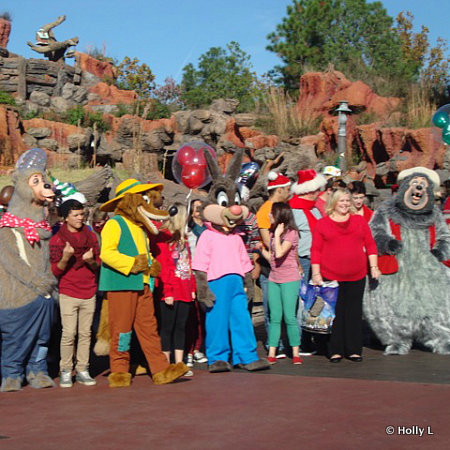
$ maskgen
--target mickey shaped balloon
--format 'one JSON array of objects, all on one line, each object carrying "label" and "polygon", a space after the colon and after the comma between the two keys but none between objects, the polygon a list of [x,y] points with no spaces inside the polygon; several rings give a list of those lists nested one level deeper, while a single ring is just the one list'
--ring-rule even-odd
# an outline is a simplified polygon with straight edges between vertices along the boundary
[{"label": "mickey shaped balloon", "polygon": [[172,173],[177,182],[183,184],[190,189],[194,189],[202,187],[209,183],[211,179],[208,171],[204,152],[207,151],[216,159],[215,151],[210,146],[203,142],[191,142],[182,145],[177,151],[172,160]]}]

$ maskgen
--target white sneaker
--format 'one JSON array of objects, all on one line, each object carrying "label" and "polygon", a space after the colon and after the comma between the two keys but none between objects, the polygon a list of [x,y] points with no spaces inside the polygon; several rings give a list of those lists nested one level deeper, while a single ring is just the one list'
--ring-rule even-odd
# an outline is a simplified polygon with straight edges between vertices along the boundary
[{"label": "white sneaker", "polygon": [[302,356],[311,356],[316,354],[318,352],[314,351],[304,351],[300,350],[299,355]]},{"label": "white sneaker", "polygon": [[193,367],[194,363],[193,362],[193,356],[192,354],[188,354],[186,360],[186,365],[189,367]]},{"label": "white sneaker", "polygon": [[83,371],[77,371],[76,376],[76,381],[81,384],[88,386],[91,386],[96,385],[96,380],[92,378],[87,370]]},{"label": "white sneaker", "polygon": [[190,370],[183,375],[185,377],[193,377],[194,374],[193,371]]},{"label": "white sneaker", "polygon": [[72,371],[62,371],[60,375],[60,387],[63,388],[68,388],[73,386],[72,375]]},{"label": "white sneaker", "polygon": [[202,352],[198,351],[196,353],[195,351],[193,358],[196,363],[204,363],[208,362],[208,360],[207,358]]}]

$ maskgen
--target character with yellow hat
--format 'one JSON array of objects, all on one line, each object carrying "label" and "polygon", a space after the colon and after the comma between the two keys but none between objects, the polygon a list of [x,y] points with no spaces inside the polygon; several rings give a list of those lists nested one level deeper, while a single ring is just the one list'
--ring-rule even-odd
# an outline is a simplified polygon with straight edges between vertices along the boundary
[{"label": "character with yellow hat", "polygon": [[129,386],[131,382],[130,363],[130,343],[133,327],[149,366],[154,384],[164,384],[169,383],[180,377],[190,369],[182,363],[170,364],[161,350],[161,345],[155,316],[151,286],[154,276],[158,275],[159,269],[150,252],[148,233],[154,235],[158,234],[158,230],[152,220],[165,220],[169,214],[154,207],[153,198],[160,195],[162,184],[146,184],[134,179],[127,179],[117,186],[114,198],[103,204],[100,210],[116,213],[105,225],[101,234],[101,254],[102,265],[100,274],[99,289],[106,292],[108,303],[109,325],[111,338],[109,355],[111,373],[108,378],[110,387],[122,387]]}]

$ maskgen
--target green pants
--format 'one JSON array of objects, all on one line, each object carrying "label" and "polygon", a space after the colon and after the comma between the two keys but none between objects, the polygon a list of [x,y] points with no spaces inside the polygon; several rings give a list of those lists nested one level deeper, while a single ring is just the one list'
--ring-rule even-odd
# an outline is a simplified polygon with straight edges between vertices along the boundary
[{"label": "green pants", "polygon": [[269,347],[277,347],[278,345],[281,333],[281,320],[283,315],[286,327],[290,346],[299,346],[301,341],[296,316],[296,309],[300,287],[300,281],[296,281],[283,283],[268,282],[268,301],[270,313],[270,321],[268,343]]}]

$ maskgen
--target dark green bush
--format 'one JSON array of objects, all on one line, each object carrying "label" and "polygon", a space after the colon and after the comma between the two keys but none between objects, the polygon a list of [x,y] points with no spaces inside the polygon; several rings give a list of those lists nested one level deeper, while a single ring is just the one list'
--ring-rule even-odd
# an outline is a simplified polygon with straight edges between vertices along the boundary
[{"label": "dark green bush", "polygon": [[0,91],[0,104],[16,105],[14,97],[10,94],[6,92],[2,91]]}]

